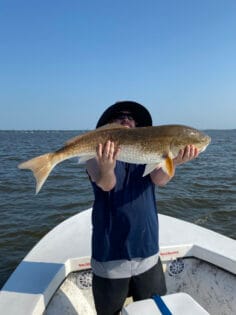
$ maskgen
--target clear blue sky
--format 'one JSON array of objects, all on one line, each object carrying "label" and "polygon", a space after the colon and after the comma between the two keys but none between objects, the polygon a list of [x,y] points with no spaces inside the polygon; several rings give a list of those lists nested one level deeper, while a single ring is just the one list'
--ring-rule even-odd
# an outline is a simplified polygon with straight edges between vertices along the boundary
[{"label": "clear blue sky", "polygon": [[0,0],[0,129],[93,129],[97,120],[106,107],[119,100],[134,100],[142,103],[150,110],[155,124],[180,123],[203,129],[211,128],[220,129],[236,128],[236,0],[222,0],[98,0]]}]

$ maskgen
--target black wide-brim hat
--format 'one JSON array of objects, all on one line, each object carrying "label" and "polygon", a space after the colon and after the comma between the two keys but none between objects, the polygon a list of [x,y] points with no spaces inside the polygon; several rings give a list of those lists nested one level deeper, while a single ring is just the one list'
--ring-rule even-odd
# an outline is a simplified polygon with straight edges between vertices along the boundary
[{"label": "black wide-brim hat", "polygon": [[121,112],[126,111],[130,112],[137,124],[137,128],[138,127],[152,126],[152,118],[148,110],[142,105],[136,102],[132,101],[122,101],[114,104],[107,108],[104,112],[99,119],[97,123],[96,128],[98,128],[109,123],[115,118],[117,114]]}]

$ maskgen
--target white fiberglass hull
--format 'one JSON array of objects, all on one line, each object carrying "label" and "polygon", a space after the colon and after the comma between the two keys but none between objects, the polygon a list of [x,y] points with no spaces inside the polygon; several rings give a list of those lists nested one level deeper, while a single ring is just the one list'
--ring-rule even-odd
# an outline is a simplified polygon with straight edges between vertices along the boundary
[{"label": "white fiberglass hull", "polygon": [[[63,222],[47,234],[31,251],[20,264],[4,286],[0,294],[0,314],[9,315],[37,315],[45,313],[46,315],[61,314],[95,314],[92,298],[90,261],[91,247],[91,208]],[[229,238],[187,222],[159,214],[160,226],[160,242],[161,248],[160,255],[164,265],[168,294],[178,292],[186,292],[211,314],[236,314],[236,242]]]}]

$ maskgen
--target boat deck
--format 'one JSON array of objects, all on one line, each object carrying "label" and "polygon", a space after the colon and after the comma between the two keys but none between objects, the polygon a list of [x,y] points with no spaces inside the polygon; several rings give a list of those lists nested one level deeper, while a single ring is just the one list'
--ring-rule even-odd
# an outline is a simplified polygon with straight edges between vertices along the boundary
[{"label": "boat deck", "polygon": [[[90,269],[91,237],[91,208],[63,222],[51,231],[34,247],[17,268],[3,288],[0,295],[0,314],[13,315],[35,315],[42,314],[45,310],[49,302],[57,290],[67,277],[72,273]],[[203,262],[213,265],[219,270],[223,269],[226,274],[233,279],[235,289],[236,259],[236,242],[231,239],[193,224],[167,216],[159,215],[160,227],[160,234],[161,258],[164,264],[174,261],[178,258],[184,257],[185,266],[192,258],[197,259],[196,272],[197,273]],[[223,283],[231,291],[231,286],[228,280]],[[171,272],[175,272],[177,265],[172,264]],[[236,309],[234,296],[232,304]],[[232,291],[235,297],[236,292]]]}]

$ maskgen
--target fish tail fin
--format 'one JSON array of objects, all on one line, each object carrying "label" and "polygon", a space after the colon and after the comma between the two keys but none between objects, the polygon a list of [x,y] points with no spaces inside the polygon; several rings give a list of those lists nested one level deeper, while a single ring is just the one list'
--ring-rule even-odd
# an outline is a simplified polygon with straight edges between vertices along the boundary
[{"label": "fish tail fin", "polygon": [[18,165],[19,170],[20,169],[28,169],[32,171],[36,180],[36,195],[39,192],[50,173],[57,163],[56,164],[53,160],[54,153],[48,153],[43,155],[42,155],[29,160]]}]

